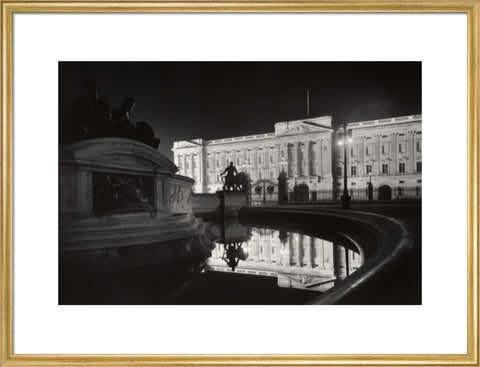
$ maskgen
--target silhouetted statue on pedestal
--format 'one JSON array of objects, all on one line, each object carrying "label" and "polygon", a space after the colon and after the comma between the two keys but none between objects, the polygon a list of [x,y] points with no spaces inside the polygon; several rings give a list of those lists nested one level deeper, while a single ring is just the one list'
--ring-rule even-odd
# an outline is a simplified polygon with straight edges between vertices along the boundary
[{"label": "silhouetted statue on pedestal", "polygon": [[84,83],[85,96],[74,101],[66,119],[61,119],[59,128],[60,132],[60,143],[69,143],[89,139],[105,137],[120,137],[139,141],[152,147],[157,150],[161,140],[155,136],[153,128],[146,122],[140,121],[135,124],[131,121],[131,113],[135,106],[135,102],[133,98],[129,97],[124,97],[121,106],[115,110],[110,110],[109,104],[104,100],[99,98],[98,89],[98,84],[95,80],[87,79]]},{"label": "silhouetted statue on pedestal", "polygon": [[66,120],[62,121],[60,125],[60,140],[70,142],[99,137],[112,136],[113,132],[113,127],[109,105],[105,100],[99,98],[98,85],[96,81],[91,79],[84,80],[84,97],[76,100],[70,109]]},{"label": "silhouetted statue on pedestal", "polygon": [[154,149],[158,149],[160,143],[160,139],[156,137],[155,137],[153,128],[147,123],[143,121],[139,121],[136,125],[137,136],[137,140],[154,148]]},{"label": "silhouetted statue on pedestal", "polygon": [[124,97],[121,106],[116,110],[112,110],[112,117],[115,129],[115,136],[132,139],[136,139],[136,129],[135,125],[131,122],[130,115],[133,110],[135,106],[135,101],[130,97]]},{"label": "silhouetted statue on pedestal", "polygon": [[235,183],[234,181],[234,177],[239,174],[238,173],[235,167],[232,162],[229,163],[231,164],[227,167],[225,169],[221,174],[222,177],[226,172],[225,181],[225,182],[223,186],[223,190],[225,191],[229,191],[233,189],[233,191],[236,191]]}]

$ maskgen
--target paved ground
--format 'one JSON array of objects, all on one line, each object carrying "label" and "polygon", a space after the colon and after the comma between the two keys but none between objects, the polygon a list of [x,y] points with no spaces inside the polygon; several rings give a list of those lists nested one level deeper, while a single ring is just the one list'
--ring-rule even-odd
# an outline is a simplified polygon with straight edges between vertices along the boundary
[{"label": "paved ground", "polygon": [[[418,305],[422,303],[422,260],[421,207],[421,203],[417,202],[410,202],[400,203],[393,202],[389,203],[359,204],[352,203],[351,210],[377,213],[395,218],[404,222],[415,235],[415,244],[413,250],[407,258],[394,272],[389,280],[378,291],[377,295],[371,300],[370,304],[390,304],[399,305],[403,304]],[[339,209],[339,204],[322,204],[318,205],[312,204],[298,204],[293,207],[311,210],[318,208],[330,208]]]}]

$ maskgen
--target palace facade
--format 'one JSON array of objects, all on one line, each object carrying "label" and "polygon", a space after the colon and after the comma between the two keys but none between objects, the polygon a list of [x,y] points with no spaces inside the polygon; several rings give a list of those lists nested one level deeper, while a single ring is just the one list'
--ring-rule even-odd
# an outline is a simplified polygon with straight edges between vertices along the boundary
[{"label": "palace facade", "polygon": [[[308,200],[337,200],[343,190],[345,146],[338,143],[342,140],[339,134],[344,129],[334,130],[331,116],[325,116],[292,121],[274,123],[274,133],[260,134],[212,140],[199,139],[175,142],[173,147],[174,161],[179,169],[179,174],[195,179],[194,192],[199,193],[213,193],[222,188],[221,172],[233,161],[238,171],[247,172],[251,180],[252,198],[255,202],[265,196],[267,200],[275,200],[278,189],[278,176],[282,171],[286,172],[289,191],[293,192],[295,185],[302,186],[307,192]],[[421,197],[422,147],[422,115],[413,115],[393,118],[347,123],[352,140],[346,144],[346,152],[348,187],[353,200],[366,198],[367,182],[373,183],[375,199],[398,199],[406,197]]]}]

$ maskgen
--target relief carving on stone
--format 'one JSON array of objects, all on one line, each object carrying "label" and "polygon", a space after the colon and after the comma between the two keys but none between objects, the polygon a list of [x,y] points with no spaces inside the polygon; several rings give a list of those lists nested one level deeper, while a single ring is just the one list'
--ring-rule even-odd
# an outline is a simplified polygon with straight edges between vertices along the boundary
[{"label": "relief carving on stone", "polygon": [[151,212],[154,210],[153,177],[144,177],[98,172],[94,172],[93,177],[93,208],[95,215],[118,214],[123,213],[146,212]]},{"label": "relief carving on stone", "polygon": [[172,212],[191,212],[192,208],[192,191],[190,187],[176,184],[171,185],[171,206]]}]

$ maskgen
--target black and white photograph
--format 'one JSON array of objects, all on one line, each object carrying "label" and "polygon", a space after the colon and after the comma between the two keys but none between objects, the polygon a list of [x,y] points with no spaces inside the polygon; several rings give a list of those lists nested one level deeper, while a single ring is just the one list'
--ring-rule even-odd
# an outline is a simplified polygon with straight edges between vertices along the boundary
[{"label": "black and white photograph", "polygon": [[60,61],[58,67],[58,305],[422,305],[422,61],[413,61],[287,62],[214,62],[210,61],[142,62]]}]

